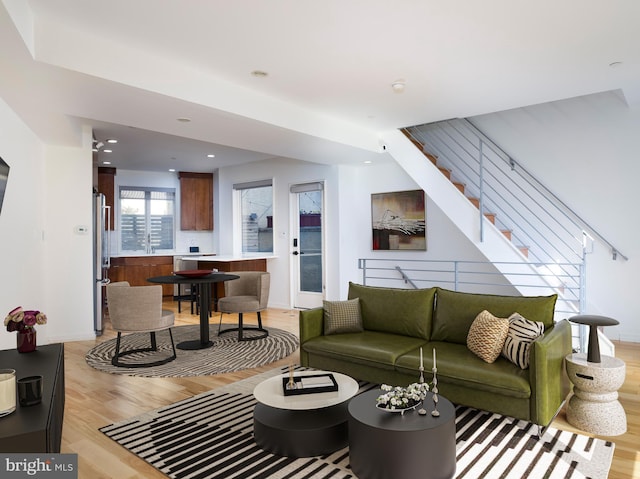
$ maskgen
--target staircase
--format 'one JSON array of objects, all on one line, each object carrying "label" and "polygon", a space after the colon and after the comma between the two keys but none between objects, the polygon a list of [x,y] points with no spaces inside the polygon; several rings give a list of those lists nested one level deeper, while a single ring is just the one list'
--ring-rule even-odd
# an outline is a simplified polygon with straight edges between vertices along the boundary
[{"label": "staircase", "polygon": [[[424,155],[430,162],[434,164],[443,175],[472,203],[478,210],[482,210],[480,198],[475,196],[466,194],[466,184],[462,182],[452,179],[452,170],[438,163],[438,156],[429,152],[425,144],[413,137],[412,132],[408,127],[400,130]],[[487,220],[494,225],[496,225],[496,213],[484,211],[481,212]],[[529,246],[518,245],[517,247],[521,254],[527,259],[529,255]],[[512,229],[500,229],[501,233],[511,242],[513,239]]]}]

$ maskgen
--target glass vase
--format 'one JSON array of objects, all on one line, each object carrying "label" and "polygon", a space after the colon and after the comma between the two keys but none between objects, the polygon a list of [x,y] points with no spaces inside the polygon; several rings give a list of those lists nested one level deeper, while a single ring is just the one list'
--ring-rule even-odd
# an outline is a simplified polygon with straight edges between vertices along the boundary
[{"label": "glass vase", "polygon": [[19,353],[25,353],[32,352],[36,350],[36,330],[32,328],[28,328],[17,332],[17,349]]}]

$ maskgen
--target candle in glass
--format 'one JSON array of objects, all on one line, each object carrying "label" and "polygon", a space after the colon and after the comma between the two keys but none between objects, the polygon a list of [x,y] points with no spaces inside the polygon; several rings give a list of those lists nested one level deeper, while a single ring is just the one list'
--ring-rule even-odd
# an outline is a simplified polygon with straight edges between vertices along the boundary
[{"label": "candle in glass", "polygon": [[436,363],[436,351],[434,347],[433,352],[433,367],[434,369],[437,368]]}]

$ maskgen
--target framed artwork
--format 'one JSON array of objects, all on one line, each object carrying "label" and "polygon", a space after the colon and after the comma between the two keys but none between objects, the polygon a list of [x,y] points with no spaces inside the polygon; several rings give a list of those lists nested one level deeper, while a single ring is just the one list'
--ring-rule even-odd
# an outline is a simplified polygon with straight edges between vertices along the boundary
[{"label": "framed artwork", "polygon": [[372,228],[373,250],[407,250],[426,251],[426,228],[425,195],[423,189],[397,192],[372,194]]}]

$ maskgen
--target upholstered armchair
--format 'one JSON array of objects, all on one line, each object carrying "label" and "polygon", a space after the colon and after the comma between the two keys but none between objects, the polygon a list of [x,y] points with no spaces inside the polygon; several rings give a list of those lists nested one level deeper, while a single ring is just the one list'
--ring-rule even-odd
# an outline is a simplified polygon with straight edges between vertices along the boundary
[{"label": "upholstered armchair", "polygon": [[[270,285],[270,276],[269,272],[251,271],[231,273],[240,277],[224,283],[225,296],[219,299],[217,305],[221,314],[218,335],[233,331],[238,331],[238,340],[241,341],[261,339],[269,335],[268,330],[262,328],[261,311],[267,308]],[[221,329],[223,313],[238,313],[238,327]],[[243,313],[252,313],[257,312],[258,327],[243,325]],[[247,336],[243,335],[246,330],[259,332]]]},{"label": "upholstered armchair", "polygon": [[[107,285],[107,298],[109,315],[113,329],[117,332],[116,348],[112,361],[113,366],[134,368],[156,366],[165,364],[176,359],[176,352],[171,328],[174,324],[174,314],[170,311],[162,310],[162,285],[131,287],[128,282],[117,282]],[[156,332],[168,330],[173,354],[169,357],[157,359],[149,362],[122,362],[121,357],[129,355],[157,351]],[[120,351],[122,333],[139,333],[146,332],[150,333],[150,347],[138,348],[124,351]]]}]

